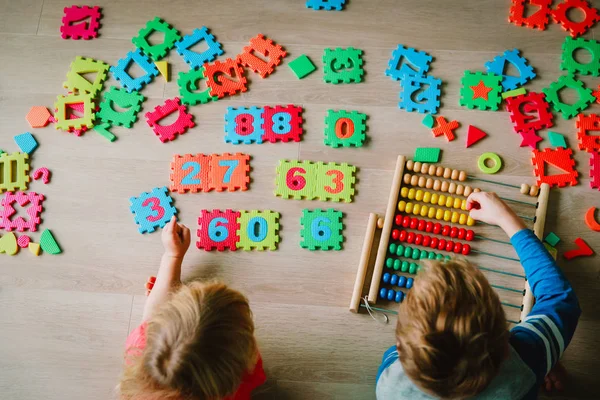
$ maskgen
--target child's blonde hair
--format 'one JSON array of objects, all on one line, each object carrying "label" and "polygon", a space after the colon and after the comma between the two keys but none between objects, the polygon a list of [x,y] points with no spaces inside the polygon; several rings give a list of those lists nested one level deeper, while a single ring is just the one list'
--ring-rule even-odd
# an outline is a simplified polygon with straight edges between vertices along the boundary
[{"label": "child's blonde hair", "polygon": [[466,398],[480,393],[493,379],[508,352],[508,334],[506,318],[498,297],[483,274],[467,261],[454,259],[444,262],[426,261],[401,307],[396,330],[397,347],[403,368],[408,377],[423,390],[442,398]]},{"label": "child's blonde hair", "polygon": [[219,399],[233,394],[240,384],[244,373],[253,369],[257,354],[252,315],[247,299],[240,293],[220,283],[205,283],[195,282],[181,287],[166,304],[162,306],[150,320],[147,327],[147,346],[140,352],[130,351],[119,388],[122,399]]}]

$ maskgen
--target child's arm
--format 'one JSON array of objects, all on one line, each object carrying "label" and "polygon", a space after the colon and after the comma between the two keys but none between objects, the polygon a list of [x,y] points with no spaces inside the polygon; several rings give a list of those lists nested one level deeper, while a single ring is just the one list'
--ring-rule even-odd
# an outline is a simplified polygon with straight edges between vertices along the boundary
[{"label": "child's arm", "polygon": [[467,200],[467,207],[470,211],[470,215],[475,219],[500,226],[508,235],[520,259],[536,302],[527,318],[511,330],[511,344],[523,359],[536,374],[538,381],[543,382],[544,377],[559,359],[574,334],[581,311],[574,291],[558,266],[541,242],[523,223],[507,205],[494,193],[472,193]]},{"label": "child's arm", "polygon": [[147,298],[144,308],[143,317],[143,321],[147,321],[157,307],[168,299],[170,293],[178,287],[181,283],[181,265],[186,252],[190,244],[190,230],[184,225],[177,223],[174,216],[169,223],[163,228],[161,238],[165,251],[162,257],[158,273],[152,288]]}]

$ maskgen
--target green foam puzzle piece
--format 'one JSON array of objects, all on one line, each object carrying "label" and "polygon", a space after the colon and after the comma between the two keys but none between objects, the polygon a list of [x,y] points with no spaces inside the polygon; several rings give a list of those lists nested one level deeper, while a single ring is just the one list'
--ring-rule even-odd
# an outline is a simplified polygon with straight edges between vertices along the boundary
[{"label": "green foam puzzle piece", "polygon": [[[138,36],[132,38],[132,43],[144,53],[156,61],[161,59],[166,56],[168,52],[181,38],[180,33],[163,20],[157,17],[147,22],[145,27],[138,32]],[[164,39],[161,43],[155,44],[150,44],[148,38],[155,32],[160,32],[164,34]]]},{"label": "green foam puzzle piece", "polygon": [[[127,90],[112,86],[109,91],[104,94],[104,99],[100,104],[100,109],[95,115],[104,122],[113,125],[123,126],[129,129],[137,120],[137,115],[141,108],[141,106],[145,99],[143,95],[136,91],[127,92]],[[116,111],[114,105],[122,109],[127,109],[124,111]]]},{"label": "green foam puzzle piece", "polygon": [[5,153],[0,154],[0,193],[7,191],[15,191],[17,190],[26,191],[31,178],[30,179],[29,172],[30,168],[29,161],[29,156],[27,153],[15,152],[11,154]]},{"label": "green foam puzzle piece", "polygon": [[460,91],[460,97],[459,104],[470,109],[476,108],[482,110],[498,110],[501,99],[501,95],[502,84],[501,86],[502,77],[491,73],[486,73],[466,71],[461,81],[462,87]]},{"label": "green foam puzzle piece", "polygon": [[441,148],[416,148],[415,153],[413,159],[414,162],[420,162],[435,163],[439,162],[441,152]]},{"label": "green foam puzzle piece", "polygon": [[178,83],[181,102],[188,105],[205,104],[211,101],[217,101],[219,97],[210,95],[210,88],[207,86],[205,90],[199,92],[195,92],[199,89],[198,82],[205,79],[204,72],[204,66],[196,70],[194,68],[187,72],[179,72],[177,84]]},{"label": "green foam puzzle piece", "polygon": [[434,118],[431,114],[428,114],[423,118],[422,123],[422,124],[428,128],[432,129],[435,123],[435,119]]},{"label": "green foam puzzle piece", "polygon": [[302,212],[301,223],[301,235],[302,239],[299,246],[306,248],[312,251],[317,250],[341,250],[344,239],[343,232],[344,227],[343,222],[343,213],[330,208],[326,210],[317,209],[313,210],[304,209]]},{"label": "green foam puzzle piece", "polygon": [[349,47],[345,49],[339,48],[334,49],[326,48],[322,59],[324,66],[324,81],[327,83],[337,84],[342,83],[360,83],[364,74],[362,55],[362,50]]},{"label": "green foam puzzle piece", "polygon": [[[588,40],[581,38],[574,39],[568,36],[567,36],[562,47],[562,51],[560,69],[569,71],[571,73],[579,73],[583,75],[587,75],[600,76],[600,43],[595,40]],[[579,50],[587,50],[591,57],[590,63],[581,64],[575,58],[575,53]]]},{"label": "green foam puzzle piece", "polygon": [[95,125],[93,129],[96,132],[111,142],[113,142],[116,140],[116,136],[109,131],[110,127],[112,126],[108,123],[104,123],[99,125]]},{"label": "green foam puzzle piece", "polygon": [[[69,72],[67,74],[67,81],[63,83],[63,87],[74,93],[87,93],[94,97],[103,90],[103,84],[107,77],[109,65],[101,61],[77,56],[75,60],[71,64]],[[91,82],[82,75],[92,73],[96,73],[94,82]]]},{"label": "green foam puzzle piece", "polygon": [[566,148],[568,147],[566,141],[565,137],[561,134],[556,132],[550,131],[548,133],[548,137],[550,142],[553,147],[561,147]]},{"label": "green foam puzzle piece", "polygon": [[343,111],[345,110],[336,111],[329,109],[325,119],[325,137],[324,141],[325,145],[336,148],[340,146],[347,147],[362,147],[366,137],[366,123],[367,115],[354,111]]},{"label": "green foam puzzle piece", "polygon": [[316,67],[309,58],[309,57],[303,54],[288,63],[289,67],[299,80],[307,76],[311,73],[316,70]]},{"label": "green foam puzzle piece", "polygon": [[263,251],[267,249],[271,250],[275,250],[280,239],[278,234],[279,228],[278,220],[281,214],[270,210],[260,211],[254,210],[252,211],[240,211],[240,216],[238,220],[240,228],[237,232],[239,239],[236,245],[238,249],[242,249],[246,251],[254,250]]},{"label": "green foam puzzle piece", "polygon": [[[585,87],[582,81],[576,80],[572,74],[571,74],[561,76],[556,82],[551,83],[549,87],[542,90],[546,97],[546,100],[551,104],[554,110],[562,115],[563,119],[567,120],[575,116],[587,108],[591,104],[596,101],[596,97],[592,94],[592,90]],[[559,93],[565,89],[571,89],[576,91],[579,98],[574,104],[568,104],[561,101]]]},{"label": "green foam puzzle piece", "polygon": [[281,160],[277,169],[275,195],[284,198],[303,199],[311,200],[315,198],[315,183],[317,167],[314,163],[307,161],[297,161]]},{"label": "green foam puzzle piece", "polygon": [[[55,104],[56,114],[55,112],[56,125],[56,129],[67,131],[71,129],[80,129],[84,127],[91,129],[95,120],[94,105],[92,100],[93,96],[90,94],[72,94],[64,96],[59,95]],[[67,117],[67,105],[72,104],[78,104],[82,102],[83,108],[83,116],[76,119],[71,119]]]},{"label": "green foam puzzle piece", "polygon": [[544,241],[548,243],[550,246],[554,247],[559,243],[561,239],[553,232],[551,232],[545,237]]},{"label": "green foam puzzle piece", "polygon": [[345,163],[339,164],[331,162],[328,163],[316,162],[316,176],[314,192],[314,196],[322,201],[327,201],[344,202],[349,203],[353,201],[353,197],[355,192],[354,185],[356,181],[355,175],[356,171],[356,167]]},{"label": "green foam puzzle piece", "polygon": [[49,229],[45,229],[42,234],[40,238],[40,244],[43,251],[47,253],[56,255],[62,253],[62,251],[59,246],[53,235]]},{"label": "green foam puzzle piece", "polygon": [[502,99],[506,99],[511,97],[515,97],[521,95],[525,95],[527,92],[528,91],[524,88],[519,88],[517,89],[516,89],[504,92],[501,95]]}]

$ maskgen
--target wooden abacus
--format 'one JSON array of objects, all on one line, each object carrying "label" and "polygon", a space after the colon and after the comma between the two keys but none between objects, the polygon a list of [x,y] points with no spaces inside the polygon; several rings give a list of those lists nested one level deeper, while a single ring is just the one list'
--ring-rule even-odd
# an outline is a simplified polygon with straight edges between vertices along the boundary
[{"label": "wooden abacus", "polygon": [[[508,240],[495,239],[493,231],[496,227],[482,223],[477,223],[466,213],[466,196],[482,190],[464,182],[476,181],[496,185],[502,190],[518,190],[520,194],[536,198],[535,202],[507,197],[500,198],[517,206],[535,207],[534,216],[518,215],[524,220],[533,223],[532,231],[542,240],[549,197],[549,185],[544,184],[540,187],[523,184],[519,186],[472,176],[463,171],[425,163],[414,162],[401,155],[397,160],[385,217],[380,219],[377,214],[370,214],[349,311],[358,312],[361,306],[369,308],[380,298],[401,302],[406,292],[412,285],[413,276],[420,268],[417,261],[423,258],[442,259],[450,257],[427,249],[473,257],[495,258],[502,267],[489,268],[479,265],[479,259],[473,261],[488,278],[491,284],[498,292],[510,323],[518,323],[531,311],[534,300],[518,258],[498,253],[499,244],[505,245],[507,250],[514,251]],[[381,231],[367,297],[368,304],[361,304],[361,300],[377,229]],[[476,234],[471,227],[477,225],[489,231],[487,236]],[[493,244],[495,252],[485,251],[477,247],[489,242]],[[396,286],[403,290],[380,288],[380,284]],[[513,279],[519,281],[509,286],[504,281]],[[511,316],[519,312],[518,320]],[[390,270],[384,273],[384,266]],[[381,311],[386,309],[374,308]]]}]

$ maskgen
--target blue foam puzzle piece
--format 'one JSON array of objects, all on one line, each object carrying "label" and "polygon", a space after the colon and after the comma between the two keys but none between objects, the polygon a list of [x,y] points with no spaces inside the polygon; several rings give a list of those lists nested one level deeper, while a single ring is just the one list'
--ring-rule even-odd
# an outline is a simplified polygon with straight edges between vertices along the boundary
[{"label": "blue foam puzzle piece", "polygon": [[[436,114],[440,105],[441,85],[442,81],[431,76],[427,76],[405,75],[401,81],[402,89],[400,93],[400,97],[399,108],[411,112],[427,113]],[[423,89],[424,84],[429,86]]]},{"label": "blue foam puzzle piece", "polygon": [[[34,137],[30,132],[26,132],[15,136],[14,139],[21,151],[30,155],[33,153],[38,146],[38,143]],[[0,150],[0,154],[2,153]]]},{"label": "blue foam puzzle piece", "polygon": [[[195,29],[191,34],[185,36],[175,44],[176,51],[192,69],[200,68],[206,63],[213,61],[217,57],[223,54],[222,45],[216,41],[214,36],[210,34],[207,27],[204,26],[199,29]],[[201,41],[204,41],[208,47],[204,52],[198,53],[188,49]]]},{"label": "blue foam puzzle piece", "polygon": [[[140,49],[137,49],[133,52],[128,52],[125,58],[119,60],[116,66],[111,66],[110,71],[115,79],[119,81],[122,87],[129,93],[133,91],[140,91],[142,87],[151,82],[159,73],[158,69],[152,61],[146,56],[142,54]],[[127,71],[127,69],[132,62],[135,62],[141,69],[145,71],[145,74],[137,78],[133,78]]]},{"label": "blue foam puzzle piece", "polygon": [[150,192],[144,192],[138,197],[130,197],[130,210],[134,215],[134,219],[140,233],[154,232],[159,227],[164,227],[178,211],[172,204],[173,200],[167,191],[167,187],[153,188]]},{"label": "blue foam puzzle piece", "polygon": [[316,10],[325,10],[330,11],[332,10],[341,11],[347,0],[306,0],[306,7]]},{"label": "blue foam puzzle piece", "polygon": [[[263,116],[263,109],[257,107],[243,108],[245,107],[238,108],[228,107],[225,116],[225,142],[235,144],[250,144],[254,143],[261,144],[263,140],[264,131],[263,126],[264,121]],[[246,135],[241,135],[236,132],[236,117],[247,113],[253,117],[252,127],[253,131]]]},{"label": "blue foam puzzle piece", "polygon": [[398,45],[397,49],[393,51],[392,56],[388,64],[388,69],[385,70],[385,75],[390,77],[394,80],[399,80],[407,74],[414,75],[423,75],[428,71],[432,60],[432,56],[423,51],[419,52],[412,48],[406,48],[402,45]]},{"label": "blue foam puzzle piece", "polygon": [[[497,75],[502,76],[502,81],[503,91],[507,91],[515,89],[519,86],[523,85],[537,76],[533,69],[525,58],[521,56],[518,49],[506,50],[503,54],[496,57],[491,61],[485,63],[486,70]],[[512,64],[519,72],[519,76],[503,75],[506,63]]]}]

